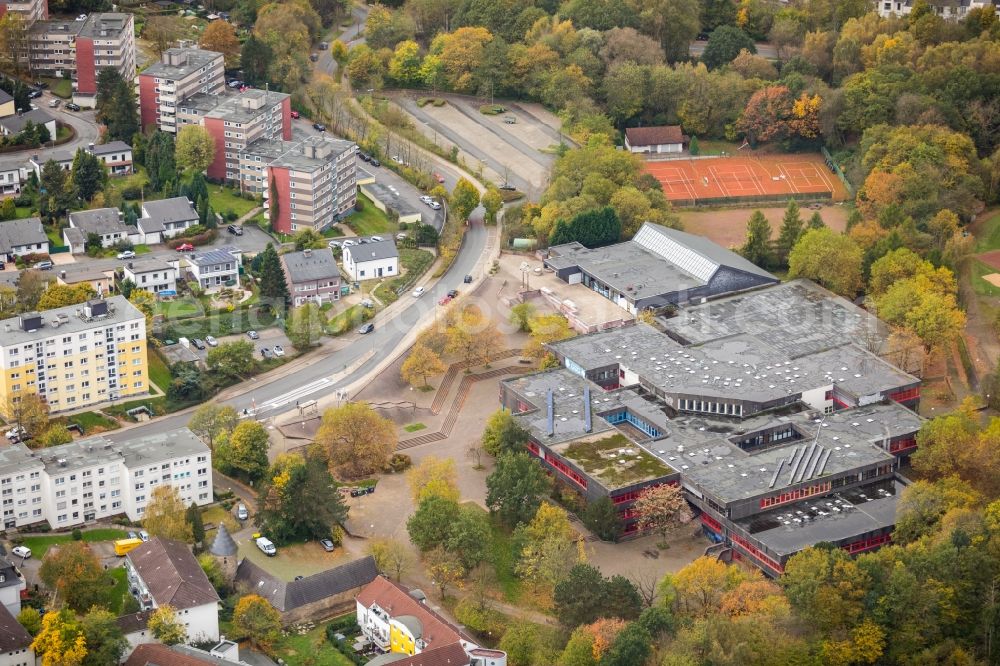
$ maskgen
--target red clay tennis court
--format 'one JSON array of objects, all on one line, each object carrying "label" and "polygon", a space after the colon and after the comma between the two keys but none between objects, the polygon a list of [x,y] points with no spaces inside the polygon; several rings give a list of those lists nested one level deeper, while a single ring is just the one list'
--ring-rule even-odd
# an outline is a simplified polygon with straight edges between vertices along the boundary
[{"label": "red clay tennis court", "polygon": [[812,196],[840,201],[848,198],[847,190],[835,175],[831,173],[820,155],[804,154],[684,159],[646,162],[645,168],[662,184],[665,197],[681,205],[696,205],[700,203],[715,203],[727,200],[774,200],[797,195],[801,198]]}]

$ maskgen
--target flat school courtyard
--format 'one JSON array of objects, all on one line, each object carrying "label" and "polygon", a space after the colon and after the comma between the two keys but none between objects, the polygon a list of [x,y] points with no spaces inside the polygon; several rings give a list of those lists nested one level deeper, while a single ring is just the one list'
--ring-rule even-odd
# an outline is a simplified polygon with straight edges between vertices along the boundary
[{"label": "flat school courtyard", "polygon": [[848,199],[848,191],[836,176],[829,171],[822,156],[815,154],[780,154],[776,155],[683,159],[646,162],[645,169],[661,183],[665,197],[679,205],[696,205],[703,200],[751,200],[763,197],[775,197],[796,195],[818,195],[836,202]]}]

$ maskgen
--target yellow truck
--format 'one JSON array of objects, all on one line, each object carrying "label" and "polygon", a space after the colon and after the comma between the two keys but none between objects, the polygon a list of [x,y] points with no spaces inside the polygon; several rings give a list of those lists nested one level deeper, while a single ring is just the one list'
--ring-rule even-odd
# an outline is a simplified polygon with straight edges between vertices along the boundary
[{"label": "yellow truck", "polygon": [[130,539],[123,539],[114,541],[115,554],[122,557],[143,543],[143,540],[138,538],[134,538]]}]

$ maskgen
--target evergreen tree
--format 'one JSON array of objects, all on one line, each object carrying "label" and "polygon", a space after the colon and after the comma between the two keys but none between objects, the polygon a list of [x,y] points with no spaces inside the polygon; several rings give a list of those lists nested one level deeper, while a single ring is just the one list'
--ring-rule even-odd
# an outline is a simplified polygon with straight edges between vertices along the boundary
[{"label": "evergreen tree", "polygon": [[818,211],[813,213],[809,220],[808,225],[808,229],[817,229],[824,228],[826,225]]},{"label": "evergreen tree", "polygon": [[241,52],[241,64],[244,74],[244,80],[249,84],[257,86],[262,85],[267,82],[267,74],[271,59],[271,49],[266,43],[251,35],[244,43]]},{"label": "evergreen tree", "polygon": [[188,508],[186,512],[186,520],[191,527],[194,545],[202,544],[205,538],[205,530],[201,510],[194,502]]},{"label": "evergreen tree", "polygon": [[746,239],[744,244],[739,252],[743,257],[757,265],[763,267],[769,265],[771,258],[770,242],[771,234],[771,225],[761,211],[757,210],[752,215],[748,221]]},{"label": "evergreen tree", "polygon": [[787,265],[788,256],[792,249],[798,241],[804,231],[804,227],[798,204],[794,199],[790,199],[786,208],[776,244],[776,259],[783,265]]},{"label": "evergreen tree", "polygon": [[269,188],[270,193],[269,202],[269,219],[270,227],[272,232],[278,232],[277,225],[280,209],[280,204],[276,182],[273,176],[272,176]]},{"label": "evergreen tree", "polygon": [[80,198],[88,202],[92,200],[97,193],[102,190],[107,181],[107,170],[99,158],[80,147],[75,155],[71,171],[72,181]]},{"label": "evergreen tree", "polygon": [[557,223],[550,238],[550,245],[556,245],[576,241],[589,248],[597,247],[617,242],[620,238],[622,230],[621,223],[614,209],[609,206],[603,208],[584,212],[576,215],[568,222],[562,220]]},{"label": "evergreen tree", "polygon": [[274,246],[269,243],[261,253],[260,272],[260,295],[262,300],[276,308],[283,309],[289,298],[289,294],[284,272]]},{"label": "evergreen tree", "polygon": [[75,195],[68,180],[68,173],[58,163],[50,159],[43,165],[40,181],[40,188],[39,207],[41,215],[49,221],[53,221],[65,213],[75,200]]},{"label": "evergreen tree", "polygon": [[141,130],[133,86],[123,78],[116,68],[105,68],[100,71],[97,82],[97,96],[95,101],[96,119],[107,127],[107,137],[127,141]]},{"label": "evergreen tree", "polygon": [[697,137],[692,135],[689,142],[689,154],[693,156],[698,156],[700,153],[700,148],[699,143]]}]

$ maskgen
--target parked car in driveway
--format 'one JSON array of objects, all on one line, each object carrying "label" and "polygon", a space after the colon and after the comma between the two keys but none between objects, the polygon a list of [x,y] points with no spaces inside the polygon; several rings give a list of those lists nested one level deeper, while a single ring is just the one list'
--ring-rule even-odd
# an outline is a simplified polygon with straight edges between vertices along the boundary
[{"label": "parked car in driveway", "polygon": [[326,127],[324,124],[318,123],[314,123],[313,126],[314,129],[320,132],[324,132],[326,131]]},{"label": "parked car in driveway", "polygon": [[275,556],[277,553],[276,548],[272,542],[265,537],[261,536],[255,540],[256,546],[266,555],[270,557]]},{"label": "parked car in driveway", "polygon": [[217,339],[210,335],[205,337],[205,343],[211,347],[217,347],[219,343]]},{"label": "parked car in driveway", "polygon": [[183,243],[176,248],[176,251],[181,252],[188,252],[194,250],[194,246],[189,243]]},{"label": "parked car in driveway", "polygon": [[325,538],[320,540],[321,545],[326,552],[332,552],[335,550],[335,546],[331,539]]},{"label": "parked car in driveway", "polygon": [[227,231],[231,234],[238,236],[243,236],[243,231],[242,226],[231,224],[227,226]]},{"label": "parked car in driveway", "polygon": [[48,106],[51,108],[57,108],[62,102],[62,100],[58,98],[55,98],[50,101]]},{"label": "parked car in driveway", "polygon": [[69,111],[77,112],[81,110],[81,107],[75,103],[71,102],[66,103],[64,108]]},{"label": "parked car in driveway", "polygon": [[191,342],[193,346],[200,350],[205,350],[206,346],[205,342],[199,338],[192,338]]},{"label": "parked car in driveway", "polygon": [[245,504],[239,503],[237,509],[236,516],[238,520],[243,521],[247,520],[249,516],[248,510]]},{"label": "parked car in driveway", "polygon": [[117,259],[123,260],[124,259],[132,259],[136,257],[136,253],[131,250],[128,250],[117,253]]},{"label": "parked car in driveway", "polygon": [[274,355],[277,357],[282,357],[286,354],[285,353],[282,346],[280,345],[274,345],[273,350]]},{"label": "parked car in driveway", "polygon": [[247,335],[251,340],[255,340],[259,339],[259,334],[254,330],[249,330],[251,331],[247,331]]},{"label": "parked car in driveway", "polygon": [[31,550],[25,546],[15,546],[11,551],[13,555],[17,556],[22,558],[22,560],[30,558],[32,554]]},{"label": "parked car in driveway", "polygon": [[269,349],[265,347],[260,349],[261,356],[265,359],[269,359],[273,358],[273,355],[270,349]]},{"label": "parked car in driveway", "polygon": [[39,261],[34,266],[35,269],[45,271],[53,269],[53,262],[49,261]]},{"label": "parked car in driveway", "polygon": [[299,119],[300,117],[300,112],[296,111],[292,110],[294,111],[290,111],[290,117],[293,119]]}]

